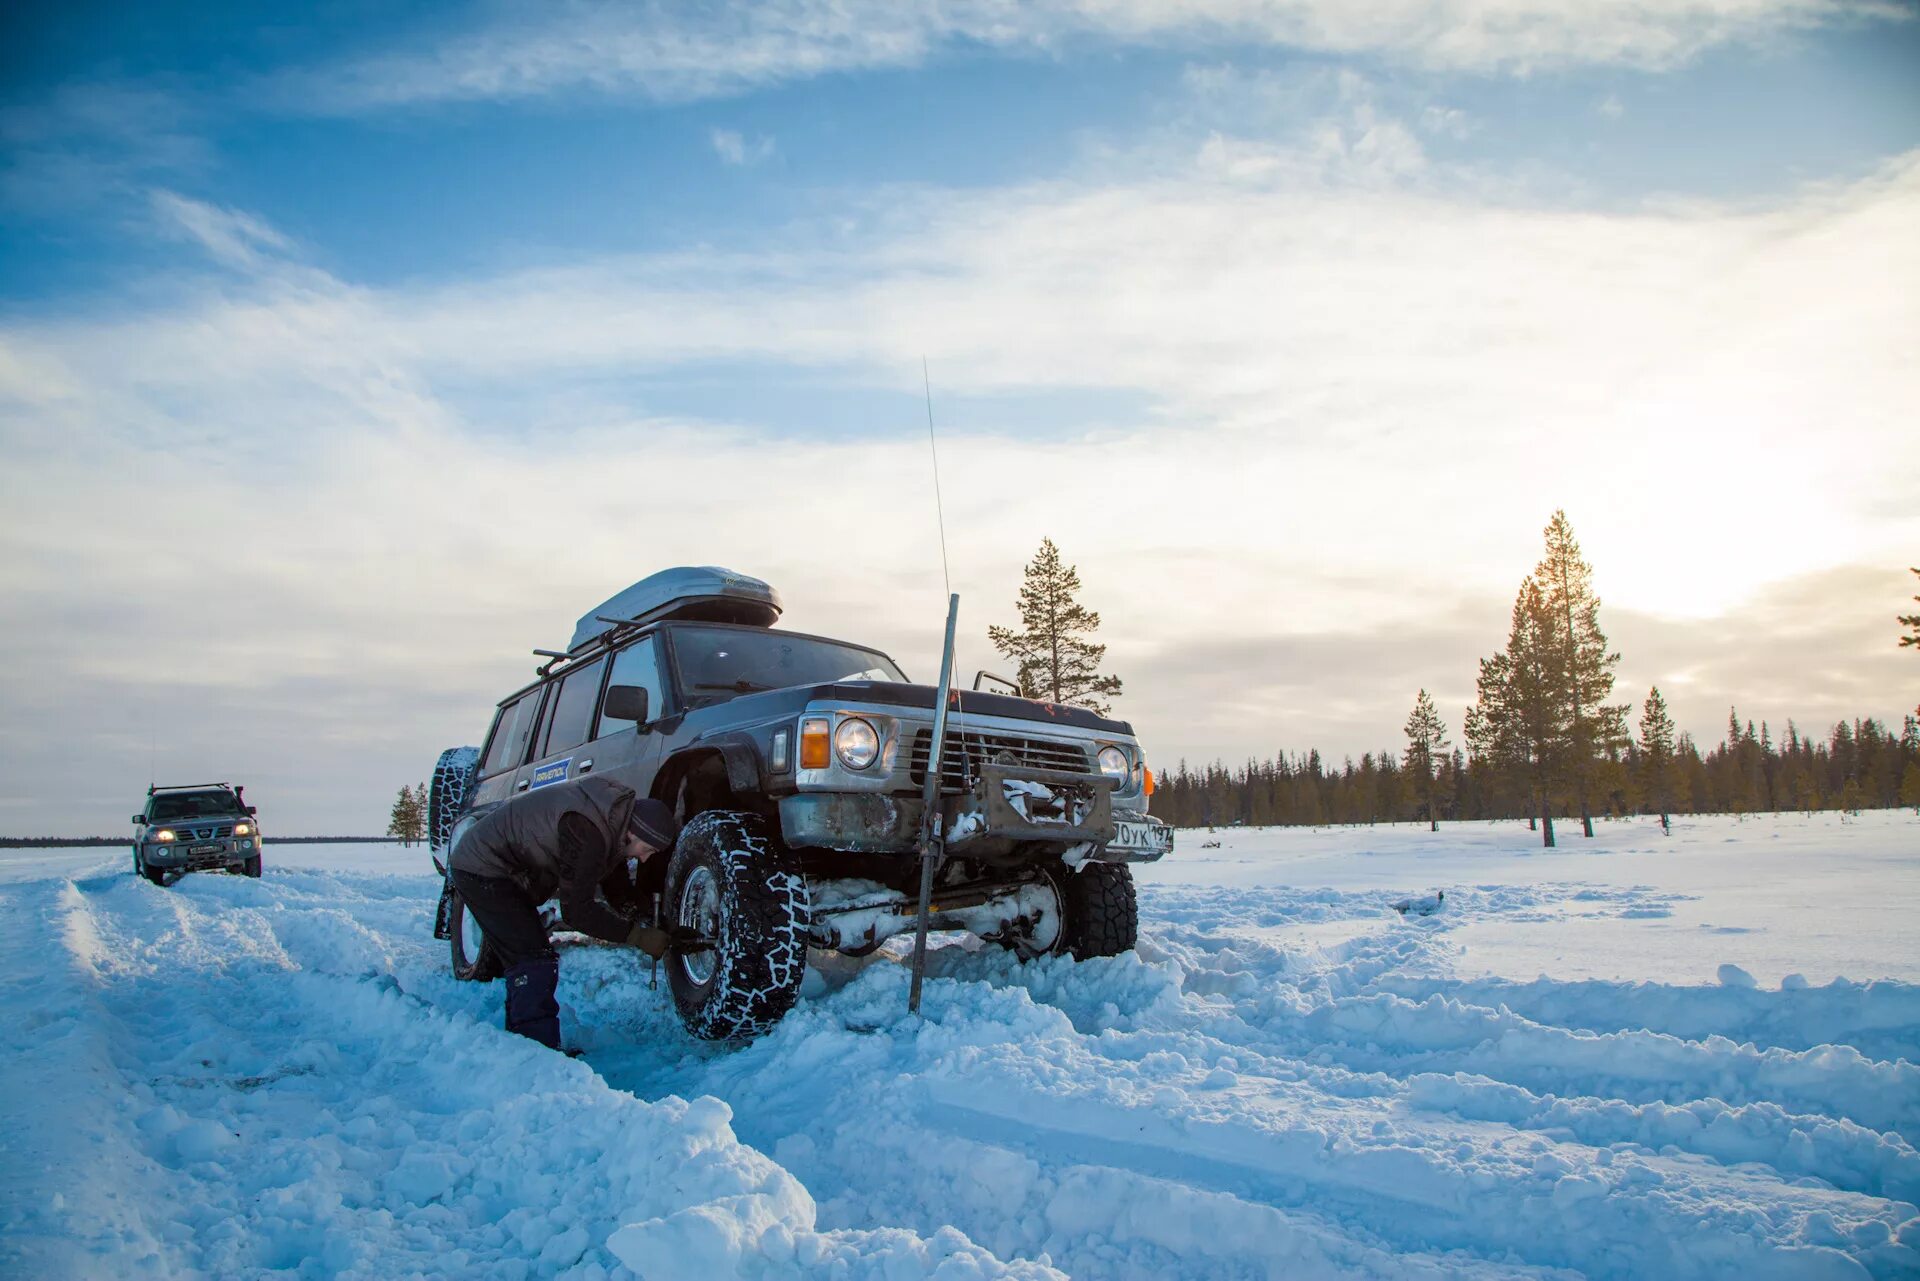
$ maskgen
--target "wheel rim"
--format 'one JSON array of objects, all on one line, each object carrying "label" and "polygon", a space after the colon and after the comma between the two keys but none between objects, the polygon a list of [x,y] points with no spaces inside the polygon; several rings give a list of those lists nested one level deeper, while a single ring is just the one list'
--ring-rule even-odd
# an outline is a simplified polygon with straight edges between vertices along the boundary
[{"label": "wheel rim", "polygon": [[[711,868],[697,865],[689,874],[682,887],[676,924],[693,930],[705,938],[717,940],[720,903],[718,883]],[[718,965],[717,950],[709,950],[681,953],[679,962],[688,979],[696,985],[703,986],[712,980]]]},{"label": "wheel rim", "polygon": [[464,902],[461,905],[461,950],[464,963],[470,968],[478,965],[481,957],[485,939],[483,931]]}]

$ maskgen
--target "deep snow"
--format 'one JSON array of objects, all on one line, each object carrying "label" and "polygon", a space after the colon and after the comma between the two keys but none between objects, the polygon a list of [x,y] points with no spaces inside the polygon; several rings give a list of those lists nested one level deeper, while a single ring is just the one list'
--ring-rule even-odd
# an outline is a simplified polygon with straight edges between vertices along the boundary
[{"label": "deep snow", "polygon": [[[1910,814],[1681,821],[1668,839],[1652,823],[1612,824],[1543,853],[1522,825],[1182,833],[1179,853],[1142,875],[1143,944],[1127,958],[1018,964],[997,950],[936,949],[922,1021],[904,1016],[906,977],[897,946],[863,962],[822,957],[796,1012],[758,1044],[725,1049],[688,1040],[636,955],[583,944],[564,951],[562,1024],[587,1057],[568,1061],[499,1031],[499,986],[454,984],[430,928],[436,884],[420,848],[269,845],[265,880],[196,875],[165,891],[134,878],[125,854],[0,851],[0,960],[9,1015],[0,1090],[0,1275],[855,1277],[1895,1277],[1920,1275],[1920,956],[1908,919],[1920,897],[1920,825]],[[1401,918],[1390,902],[1446,888],[1438,914]]]}]

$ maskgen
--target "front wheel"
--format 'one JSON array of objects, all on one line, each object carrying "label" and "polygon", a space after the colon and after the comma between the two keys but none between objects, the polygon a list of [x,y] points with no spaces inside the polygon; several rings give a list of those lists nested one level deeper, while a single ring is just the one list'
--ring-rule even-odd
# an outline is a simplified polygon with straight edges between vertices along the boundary
[{"label": "front wheel", "polygon": [[262,856],[257,853],[242,862],[240,868],[241,874],[251,878],[260,878],[262,874]]},{"label": "front wheel", "polygon": [[681,833],[667,871],[664,902],[666,922],[691,930],[713,946],[674,954],[668,964],[669,985],[682,1022],[694,1036],[712,1040],[754,1037],[770,1029],[796,1002],[805,972],[810,905],[800,859],[769,836],[758,818],[740,812],[709,811],[692,818]]},{"label": "front wheel", "polygon": [[146,863],[143,856],[136,852],[135,858],[137,871],[154,885],[163,887],[168,883],[166,871]]},{"label": "front wheel", "polygon": [[455,980],[487,982],[499,977],[503,971],[497,954],[486,938],[481,927],[457,892],[451,895],[449,921],[451,968]]},{"label": "front wheel", "polygon": [[1069,952],[1078,960],[1121,954],[1136,947],[1138,924],[1137,898],[1129,865],[1086,861],[1077,871],[1069,871],[1058,880],[1063,918],[1058,950]]}]

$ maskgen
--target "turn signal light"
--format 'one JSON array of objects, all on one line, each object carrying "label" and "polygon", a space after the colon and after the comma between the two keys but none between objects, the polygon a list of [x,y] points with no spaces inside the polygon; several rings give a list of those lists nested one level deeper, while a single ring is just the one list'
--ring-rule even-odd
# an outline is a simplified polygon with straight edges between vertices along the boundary
[{"label": "turn signal light", "polygon": [[802,720],[800,728],[800,749],[799,760],[801,769],[825,769],[830,767],[830,722],[825,718],[810,717]]},{"label": "turn signal light", "polygon": [[1155,790],[1155,782],[1153,774],[1150,768],[1143,766],[1144,784],[1144,794],[1149,797],[1153,795]]}]

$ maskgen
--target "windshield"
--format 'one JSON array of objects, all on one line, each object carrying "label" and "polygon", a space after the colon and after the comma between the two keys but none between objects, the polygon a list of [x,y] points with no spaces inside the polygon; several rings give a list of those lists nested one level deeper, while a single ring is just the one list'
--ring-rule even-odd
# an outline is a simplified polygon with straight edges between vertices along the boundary
[{"label": "windshield", "polygon": [[177,794],[159,794],[153,798],[150,818],[155,822],[218,816],[231,816],[241,812],[234,795],[227,792],[194,792]]},{"label": "windshield", "polygon": [[689,707],[723,701],[744,693],[849,680],[904,682],[906,678],[888,658],[877,652],[840,643],[767,631],[714,627],[683,626],[673,629],[673,648],[682,690]]}]

